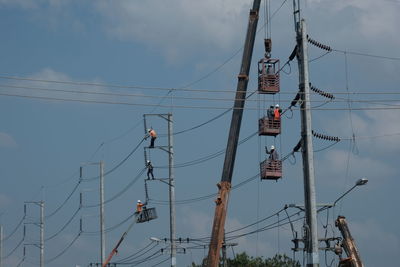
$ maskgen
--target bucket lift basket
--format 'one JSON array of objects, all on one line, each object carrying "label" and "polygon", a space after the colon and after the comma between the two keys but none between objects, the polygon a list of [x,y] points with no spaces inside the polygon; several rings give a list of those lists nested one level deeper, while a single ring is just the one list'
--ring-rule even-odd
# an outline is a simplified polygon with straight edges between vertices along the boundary
[{"label": "bucket lift basket", "polygon": [[261,179],[272,180],[276,180],[282,178],[282,161],[280,160],[274,160],[266,159],[266,160],[260,163],[260,175]]},{"label": "bucket lift basket", "polygon": [[142,212],[138,215],[137,219],[137,223],[141,223],[150,221],[151,220],[156,219],[158,217],[155,208],[143,208]]},{"label": "bucket lift basket", "polygon": [[261,94],[277,94],[280,90],[280,63],[279,59],[263,58],[258,63],[258,92]]},{"label": "bucket lift basket", "polygon": [[275,136],[280,134],[281,132],[281,121],[280,117],[279,119],[270,118],[267,116],[262,117],[264,118],[259,119],[259,133],[258,131],[259,136]]}]

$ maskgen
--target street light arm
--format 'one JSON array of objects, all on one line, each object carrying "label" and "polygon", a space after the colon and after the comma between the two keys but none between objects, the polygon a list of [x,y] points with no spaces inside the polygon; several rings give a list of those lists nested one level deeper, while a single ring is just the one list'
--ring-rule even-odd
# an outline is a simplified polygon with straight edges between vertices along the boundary
[{"label": "street light arm", "polygon": [[333,204],[333,206],[335,206],[337,202],[343,198],[345,196],[357,186],[357,184],[356,184],[348,190],[337,199],[335,201]]}]

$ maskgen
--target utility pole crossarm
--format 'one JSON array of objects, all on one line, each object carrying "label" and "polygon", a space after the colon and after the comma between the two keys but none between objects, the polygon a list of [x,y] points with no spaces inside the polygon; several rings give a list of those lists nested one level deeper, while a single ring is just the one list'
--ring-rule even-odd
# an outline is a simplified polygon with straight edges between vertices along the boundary
[{"label": "utility pole crossarm", "polygon": [[237,89],[232,116],[225,157],[222,174],[221,181],[218,185],[219,189],[218,197],[216,201],[216,205],[208,256],[207,266],[212,267],[217,267],[219,263],[219,256],[223,241],[224,233],[224,228],[231,185],[232,176],[239,137],[244,105],[245,103],[248,80],[257,26],[261,0],[254,0],[252,9],[250,11],[248,26],[244,47],[242,61],[240,71],[238,77]]}]

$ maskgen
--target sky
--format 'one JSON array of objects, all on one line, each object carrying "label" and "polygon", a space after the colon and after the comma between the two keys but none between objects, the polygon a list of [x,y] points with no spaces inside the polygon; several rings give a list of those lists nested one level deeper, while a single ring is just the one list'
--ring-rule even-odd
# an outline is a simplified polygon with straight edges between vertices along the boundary
[{"label": "sky", "polygon": [[[144,114],[173,114],[177,236],[191,241],[179,243],[178,266],[189,266],[192,261],[199,263],[207,253],[207,238],[210,234],[215,209],[214,198],[221,175],[234,97],[251,1],[227,0],[114,1],[40,0],[0,0],[0,139],[0,223],[3,227],[3,266],[37,266],[39,262],[39,207],[32,202],[45,201],[45,266],[87,266],[100,261],[99,212],[99,161],[105,162],[105,199],[106,255],[110,252],[129,224],[138,199],[145,200],[144,148],[150,140],[144,140]],[[333,101],[316,94],[312,95],[312,129],[318,133],[341,138],[339,143],[313,138],[317,203],[332,203],[364,176],[370,181],[366,185],[355,188],[332,208],[318,213],[318,234],[320,238],[341,236],[333,222],[339,214],[345,216],[365,266],[397,266],[400,247],[397,206],[400,186],[398,160],[400,140],[400,100],[397,89],[400,82],[400,38],[398,34],[400,0],[310,0],[301,2],[301,13],[307,24],[308,36],[332,48],[330,53],[309,44],[310,80],[313,85],[336,96]],[[261,181],[258,176],[260,162],[265,159],[264,146],[275,145],[281,157],[288,155],[300,139],[300,114],[297,107],[283,115],[282,134],[277,137],[260,137],[256,134],[258,120],[269,106],[278,103],[286,109],[298,90],[297,62],[292,61],[281,72],[281,93],[273,96],[257,94],[257,61],[264,56],[263,40],[266,35],[265,1],[262,1],[250,75],[247,100],[239,139],[244,140],[238,148],[227,217],[226,230],[229,242],[239,243],[228,251],[228,256],[245,251],[253,256],[271,257],[278,253],[285,253],[303,263],[303,253],[292,254],[292,228],[301,237],[304,213],[295,208],[283,209],[286,204],[304,204],[302,161],[300,152],[288,157],[283,163],[283,178],[277,181]],[[158,219],[133,226],[113,262],[129,262],[135,266],[168,266],[169,225],[168,186],[160,181],[148,181],[149,206],[157,209]],[[292,1],[270,1],[269,11],[273,15],[268,25],[273,44],[272,57],[285,64],[295,45]],[[156,178],[168,178],[168,155],[160,148],[149,153]],[[146,123],[159,133],[156,145],[167,146],[167,122],[159,116],[146,116]],[[337,265],[338,257],[331,252],[320,252],[320,266]],[[160,238],[162,242],[151,241],[150,237]],[[82,165],[82,181],[78,175]]]}]

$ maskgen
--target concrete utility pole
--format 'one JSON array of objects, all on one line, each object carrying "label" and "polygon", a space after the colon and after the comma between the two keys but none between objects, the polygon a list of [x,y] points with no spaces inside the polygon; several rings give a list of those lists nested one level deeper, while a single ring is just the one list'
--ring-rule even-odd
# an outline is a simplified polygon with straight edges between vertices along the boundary
[{"label": "concrete utility pole", "polygon": [[[317,220],[316,199],[314,170],[313,157],[313,148],[311,126],[312,121],[311,116],[310,91],[308,65],[308,58],[306,24],[303,19],[300,20],[299,10],[295,9],[295,18],[297,38],[298,55],[299,77],[300,98],[301,102],[300,110],[301,114],[301,130],[303,169],[305,202],[306,224],[306,237],[305,244],[307,256],[307,266],[319,267],[319,245],[317,231]],[[296,11],[298,15],[296,20]]]},{"label": "concrete utility pole", "polygon": [[176,266],[176,224],[175,220],[176,216],[175,209],[175,195],[174,172],[174,167],[173,136],[173,120],[172,115],[170,112],[168,115],[168,143],[169,165],[169,191],[170,213],[170,228],[171,250],[171,266],[174,267]]},{"label": "concrete utility pole", "polygon": [[40,207],[40,267],[44,267],[44,201],[40,201],[39,203]]},{"label": "concrete utility pole", "polygon": [[3,253],[2,255],[3,243],[3,227],[4,226],[0,225],[0,267],[4,266],[2,264],[2,263]]},{"label": "concrete utility pole", "polygon": [[[25,224],[32,224],[38,226],[40,230],[40,236],[39,245],[38,243],[24,244],[25,245],[32,245],[38,247],[40,251],[40,255],[39,260],[40,264],[39,265],[40,267],[44,267],[44,262],[45,264],[44,257],[44,201],[26,201],[24,207],[24,212],[26,217],[26,214],[27,204],[34,204],[39,206],[40,210],[40,219],[39,224],[36,220],[36,222],[26,222]],[[23,239],[24,238],[25,240],[26,229],[24,224]]]},{"label": "concrete utility pole", "polygon": [[105,259],[105,228],[104,209],[104,162],[100,160],[100,239],[101,255],[101,259],[100,261],[102,266]]},{"label": "concrete utility pole", "polygon": [[[168,139],[168,146],[160,146],[158,145],[154,147],[162,150],[168,153],[169,165],[169,172],[168,183],[163,178],[159,179],[158,178],[154,179],[168,184],[169,187],[169,197],[170,219],[170,232],[171,248],[170,252],[171,262],[171,267],[177,267],[176,258],[177,249],[176,242],[176,221],[175,198],[175,193],[174,170],[174,161],[173,138],[173,117],[171,113],[167,114],[144,114],[144,124],[145,136],[149,135],[148,134],[147,117],[156,116],[166,120],[168,125],[168,131],[167,129]],[[145,161],[148,159],[146,149],[150,149],[147,146],[144,153]]]},{"label": "concrete utility pole", "polygon": [[255,38],[259,15],[259,12],[261,0],[254,0],[252,9],[250,10],[249,19],[240,71],[238,77],[237,89],[234,103],[232,116],[226,151],[222,174],[221,181],[218,185],[218,197],[216,200],[216,205],[208,255],[207,266],[212,267],[217,267],[219,263],[220,251],[222,246],[224,235],[224,229],[226,217],[233,170],[234,166],[243,113],[244,104],[245,104],[248,81]]},{"label": "concrete utility pole", "polygon": [[351,267],[362,267],[364,266],[361,260],[358,250],[356,246],[353,238],[351,234],[344,216],[338,216],[337,220],[335,222],[335,226],[338,227],[343,237],[343,247],[348,257],[350,257],[350,263]]}]

